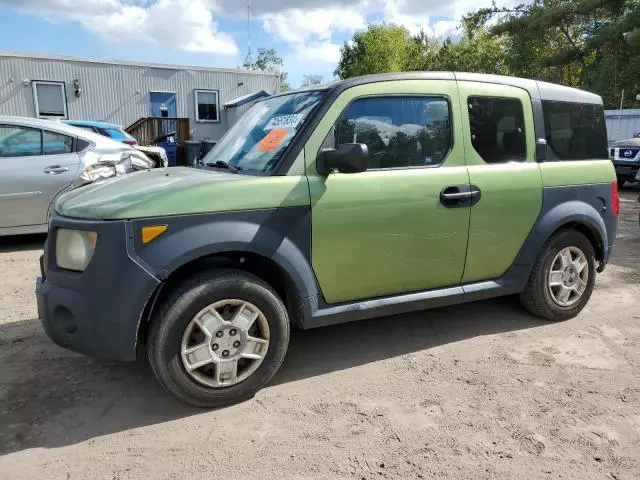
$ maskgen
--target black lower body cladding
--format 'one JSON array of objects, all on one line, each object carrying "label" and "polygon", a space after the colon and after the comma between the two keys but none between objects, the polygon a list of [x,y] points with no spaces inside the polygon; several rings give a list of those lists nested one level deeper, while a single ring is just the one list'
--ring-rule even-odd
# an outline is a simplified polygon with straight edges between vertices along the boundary
[{"label": "black lower body cladding", "polygon": [[[287,274],[300,296],[307,297],[317,294],[317,284],[310,265],[310,207],[303,206],[236,212],[226,212],[124,221],[92,221],[55,217],[52,222],[50,238],[47,243],[42,268],[43,279],[38,281],[36,288],[40,317],[49,336],[57,343],[65,348],[99,357],[118,360],[135,360],[139,327],[157,287],[176,269],[201,257],[235,251],[246,251],[273,260]],[[55,256],[56,231],[61,228],[97,231],[98,237],[95,253],[84,272],[75,272],[57,268]],[[168,231],[147,245],[142,245],[140,231],[145,225],[168,224]]]},{"label": "black lower body cladding", "polygon": [[533,265],[544,244],[554,232],[565,225],[572,224],[577,224],[587,231],[588,237],[595,243],[594,248],[596,255],[604,265],[608,261],[615,241],[618,218],[613,212],[611,184],[607,183],[593,184],[560,186],[544,187],[543,192],[543,199],[541,211],[537,220],[514,261],[514,265]]},{"label": "black lower body cladding", "polygon": [[[136,360],[136,341],[138,325],[143,313],[144,307],[160,282],[128,256],[124,221],[105,222],[82,221],[56,217],[53,220],[42,263],[42,278],[38,279],[36,290],[39,314],[46,332],[55,343],[68,349],[102,358],[126,361]],[[55,261],[56,231],[61,228],[97,231],[98,238],[94,255],[84,272],[76,272],[58,268]]]}]

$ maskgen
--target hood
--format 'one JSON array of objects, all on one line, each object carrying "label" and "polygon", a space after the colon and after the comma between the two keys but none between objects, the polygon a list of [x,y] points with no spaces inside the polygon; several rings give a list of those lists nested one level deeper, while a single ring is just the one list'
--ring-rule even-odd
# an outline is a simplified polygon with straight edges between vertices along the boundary
[{"label": "hood", "polygon": [[107,220],[165,216],[292,206],[309,205],[309,193],[306,177],[284,176],[252,176],[183,167],[173,167],[142,171],[82,187],[61,195],[56,203],[55,210],[60,215],[75,218]]},{"label": "hood", "polygon": [[633,139],[622,140],[614,142],[608,147],[610,148],[639,148],[640,146],[640,138],[631,138]]}]

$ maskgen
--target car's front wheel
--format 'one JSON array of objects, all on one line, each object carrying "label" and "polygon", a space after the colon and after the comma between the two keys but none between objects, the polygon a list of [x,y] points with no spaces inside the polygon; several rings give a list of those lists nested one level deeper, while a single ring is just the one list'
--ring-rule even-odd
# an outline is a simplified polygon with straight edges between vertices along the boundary
[{"label": "car's front wheel", "polygon": [[575,230],[564,230],[557,233],[548,240],[537,260],[525,289],[521,296],[521,301],[524,307],[532,314],[550,320],[556,321],[568,319],[574,317],[584,308],[592,293],[595,283],[596,268],[594,248],[589,240],[581,233]]},{"label": "car's front wheel", "polygon": [[181,285],[172,292],[153,317],[148,340],[148,358],[159,381],[168,391],[189,404],[204,407],[218,407],[238,402],[251,397],[271,379],[283,362],[289,342],[289,321],[285,307],[274,290],[260,279],[246,272],[233,270],[208,271]]}]

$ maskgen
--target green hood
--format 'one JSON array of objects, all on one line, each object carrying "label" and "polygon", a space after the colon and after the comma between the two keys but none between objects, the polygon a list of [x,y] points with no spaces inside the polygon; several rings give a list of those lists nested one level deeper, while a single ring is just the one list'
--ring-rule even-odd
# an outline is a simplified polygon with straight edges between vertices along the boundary
[{"label": "green hood", "polygon": [[291,176],[253,176],[194,169],[183,167],[142,171],[79,188],[62,195],[56,203],[55,209],[58,214],[72,218],[95,219],[121,219],[177,215],[309,205],[309,192],[306,178]]}]

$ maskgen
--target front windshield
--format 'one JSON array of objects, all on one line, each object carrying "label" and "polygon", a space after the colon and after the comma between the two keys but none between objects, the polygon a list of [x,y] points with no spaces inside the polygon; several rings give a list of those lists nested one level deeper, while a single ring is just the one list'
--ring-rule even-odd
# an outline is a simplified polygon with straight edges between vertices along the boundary
[{"label": "front windshield", "polygon": [[287,95],[274,97],[260,102],[251,107],[232,127],[205,157],[203,163],[208,166],[223,167],[225,163],[243,172],[268,172],[274,168],[287,147],[313,109],[321,100],[325,91],[308,91]]}]

